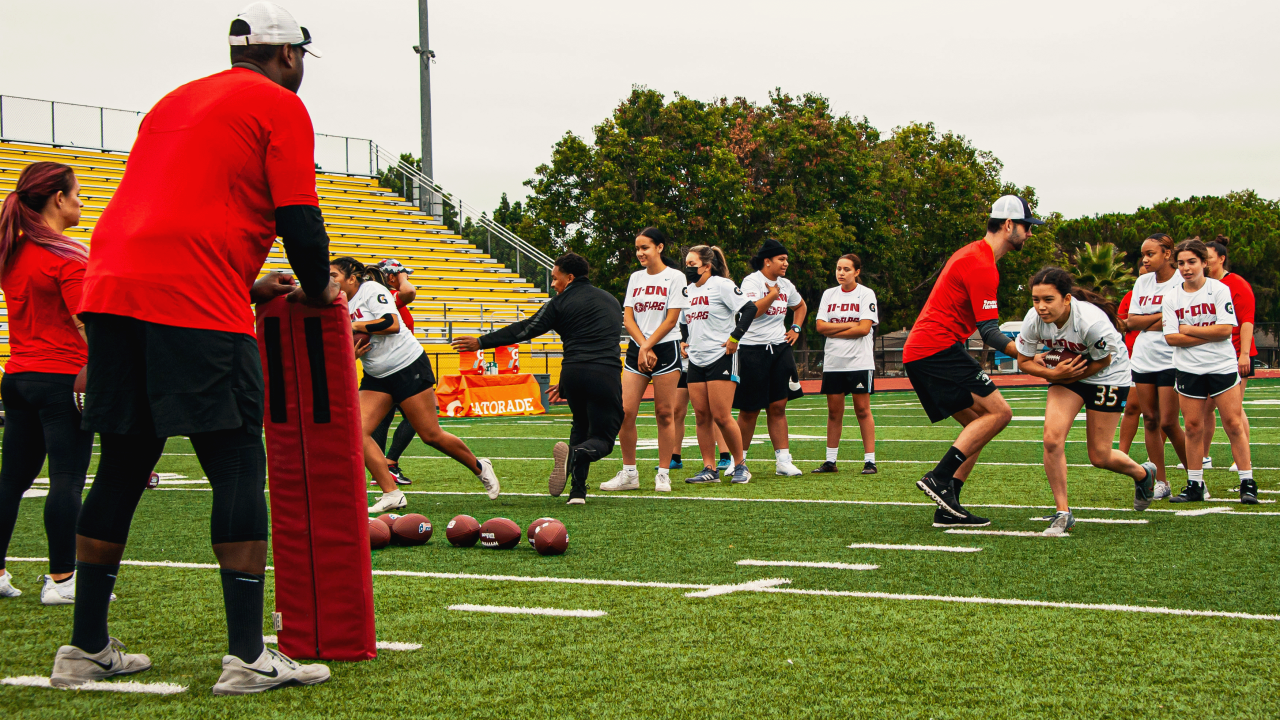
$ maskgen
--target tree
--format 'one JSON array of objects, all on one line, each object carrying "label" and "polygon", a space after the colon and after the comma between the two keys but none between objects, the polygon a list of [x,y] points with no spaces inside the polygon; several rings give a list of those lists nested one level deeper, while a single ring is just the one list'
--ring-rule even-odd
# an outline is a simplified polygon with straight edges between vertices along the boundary
[{"label": "tree", "polygon": [[1073,258],[1074,266],[1069,268],[1079,286],[1092,290],[1114,302],[1118,302],[1125,292],[1131,289],[1135,278],[1117,252],[1115,246],[1110,243],[1101,243],[1090,245],[1085,243]]}]

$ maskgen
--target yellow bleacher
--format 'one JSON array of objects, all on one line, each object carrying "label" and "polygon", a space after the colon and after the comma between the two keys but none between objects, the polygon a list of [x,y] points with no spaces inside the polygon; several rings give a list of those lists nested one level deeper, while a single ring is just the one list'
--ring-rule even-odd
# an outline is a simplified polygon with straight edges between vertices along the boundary
[{"label": "yellow bleacher", "polygon": [[[316,182],[333,256],[349,255],[367,264],[392,257],[416,271],[409,277],[419,291],[410,308],[415,320],[415,333],[430,355],[438,375],[457,373],[458,356],[447,343],[452,335],[475,335],[529,316],[548,298],[546,294],[409,202],[378,185],[375,178],[320,174]],[[69,230],[67,235],[89,243],[93,228],[122,178],[128,154],[5,142],[0,142],[0,198],[13,191],[21,169],[32,162],[50,160],[68,164],[76,170],[85,205],[80,226]],[[554,383],[559,378],[559,356],[560,344],[557,337],[545,336],[537,342],[520,346],[522,369],[526,372],[550,372]],[[282,247],[277,242],[265,262],[264,272],[289,268]],[[0,359],[8,357],[7,311],[0,300]]]}]

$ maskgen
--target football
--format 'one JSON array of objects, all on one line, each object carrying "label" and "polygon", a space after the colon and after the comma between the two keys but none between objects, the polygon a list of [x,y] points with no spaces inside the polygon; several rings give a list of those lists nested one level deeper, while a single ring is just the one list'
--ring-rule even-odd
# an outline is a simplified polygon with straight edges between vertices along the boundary
[{"label": "football", "polygon": [[545,523],[556,521],[556,518],[542,517],[532,522],[528,527],[526,535],[529,544],[532,548],[534,545],[534,539],[536,528]]},{"label": "football", "polygon": [[518,544],[522,534],[521,530],[517,524],[509,519],[500,517],[487,520],[480,528],[480,543],[482,547],[498,549],[509,549],[514,547]]},{"label": "football", "polygon": [[73,398],[78,411],[83,413],[84,407],[84,401],[87,384],[87,366],[79,371],[73,383]]},{"label": "football", "polygon": [[371,549],[379,549],[387,546],[391,540],[391,533],[387,525],[379,521],[379,519],[369,519],[369,538]]},{"label": "football", "polygon": [[362,347],[371,341],[371,334],[363,331],[353,331],[353,345],[356,349]]},{"label": "football", "polygon": [[402,545],[421,545],[429,541],[432,534],[432,525],[429,519],[419,513],[410,513],[397,518],[391,526],[391,532],[397,544]]},{"label": "football", "polygon": [[456,547],[472,547],[480,540],[481,526],[474,517],[467,515],[458,515],[449,521],[446,527],[446,540]]},{"label": "football", "polygon": [[390,531],[393,526],[395,521],[401,517],[401,515],[393,513],[386,513],[377,517],[376,520],[385,524],[389,531]]},{"label": "football", "polygon": [[534,535],[533,546],[540,555],[546,556],[563,554],[567,549],[569,537],[565,527],[559,520],[553,520],[538,527]]},{"label": "football", "polygon": [[1046,367],[1051,368],[1055,368],[1059,363],[1068,362],[1080,356],[1078,353],[1063,349],[1052,350],[1045,354],[1043,360]]}]

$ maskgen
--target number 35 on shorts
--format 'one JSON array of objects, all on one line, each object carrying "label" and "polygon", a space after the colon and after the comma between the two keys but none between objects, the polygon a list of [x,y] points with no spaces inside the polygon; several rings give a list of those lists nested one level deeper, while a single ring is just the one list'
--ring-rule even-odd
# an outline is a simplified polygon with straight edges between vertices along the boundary
[{"label": "number 35 on shorts", "polygon": [[1119,411],[1123,409],[1126,403],[1129,387],[1123,387],[1098,385],[1093,388],[1095,392],[1090,396],[1085,398],[1088,409],[1111,411]]}]

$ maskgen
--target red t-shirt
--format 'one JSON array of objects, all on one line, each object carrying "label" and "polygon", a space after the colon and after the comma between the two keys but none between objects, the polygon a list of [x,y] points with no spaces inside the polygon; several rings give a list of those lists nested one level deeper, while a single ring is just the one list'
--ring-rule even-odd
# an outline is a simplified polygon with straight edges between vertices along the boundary
[{"label": "red t-shirt", "polygon": [[[1245,323],[1255,323],[1255,297],[1250,284],[1244,278],[1234,273],[1227,273],[1221,280],[1230,290],[1237,320],[1237,325],[1232,328],[1232,342],[1238,358],[1240,353],[1240,326]],[[1257,356],[1256,339],[1251,339],[1250,357]]]},{"label": "red t-shirt", "polygon": [[402,321],[412,333],[414,329],[414,323],[412,315],[406,303],[401,298],[398,292],[396,292],[396,305]]},{"label": "red t-shirt", "polygon": [[292,205],[318,206],[315,178],[313,129],[305,106],[296,95],[250,69],[233,68],[179,87],[160,100],[142,121],[120,185],[94,229],[80,312],[110,313],[173,326],[253,334],[254,317],[248,294],[276,237],[274,209]]},{"label": "red t-shirt", "polygon": [[[1132,292],[1130,291],[1125,294],[1120,303],[1117,312],[1117,316],[1122,320],[1127,320],[1130,312]],[[1133,348],[1139,333],[1138,331],[1127,331],[1124,336],[1124,342],[1131,357]]]},{"label": "red t-shirt", "polygon": [[7,305],[11,354],[5,366],[5,373],[31,372],[76,374],[87,364],[87,347],[72,319],[72,310],[80,304],[85,266],[76,260],[63,259],[35,243],[21,240],[12,262],[1,282]]},{"label": "red t-shirt", "polygon": [[999,277],[992,248],[985,240],[978,240],[959,249],[948,260],[907,338],[903,353],[903,362],[910,362],[931,356],[969,338],[976,331],[978,322],[998,319],[997,292]]}]

